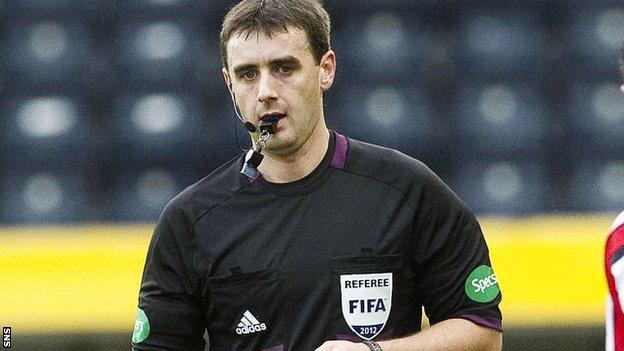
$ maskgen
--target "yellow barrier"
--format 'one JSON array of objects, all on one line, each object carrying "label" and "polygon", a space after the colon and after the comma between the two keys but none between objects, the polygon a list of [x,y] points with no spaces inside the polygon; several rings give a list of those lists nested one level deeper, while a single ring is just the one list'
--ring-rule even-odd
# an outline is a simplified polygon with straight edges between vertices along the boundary
[{"label": "yellow barrier", "polygon": [[[13,327],[14,333],[117,332],[129,332],[132,328],[140,280],[146,252],[153,224],[138,225],[0,228],[0,278],[2,290],[0,294],[0,324]],[[514,219],[487,219],[480,220],[490,248],[492,261],[503,290],[503,309],[506,325],[579,324],[600,324],[603,320],[603,309],[606,290],[602,269],[602,255],[606,234],[612,218],[608,216],[558,217]]]},{"label": "yellow barrier", "polygon": [[14,333],[111,332],[132,330],[141,275],[152,225],[132,226],[120,226],[29,228],[0,230],[0,278],[3,282],[0,297],[0,324],[11,326]]},{"label": "yellow barrier", "polygon": [[604,247],[609,228],[614,218],[610,216],[560,216],[522,219],[483,219],[481,224],[490,248],[490,254],[494,268],[500,281],[503,297],[502,306],[506,325],[548,325],[602,324],[604,320],[604,309],[607,289],[603,271]]}]

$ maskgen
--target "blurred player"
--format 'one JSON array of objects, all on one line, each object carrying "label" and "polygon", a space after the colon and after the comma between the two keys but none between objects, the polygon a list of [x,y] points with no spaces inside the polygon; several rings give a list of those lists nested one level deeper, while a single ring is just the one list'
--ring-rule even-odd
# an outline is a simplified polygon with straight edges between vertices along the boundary
[{"label": "blurred player", "polygon": [[[167,206],[155,230],[146,261],[133,340],[135,350],[203,350],[206,328],[213,351],[300,351],[501,350],[501,290],[490,263],[487,246],[474,215],[436,175],[418,161],[396,151],[350,139],[326,128],[322,95],[332,86],[336,70],[336,56],[330,47],[330,18],[318,0],[244,0],[234,7],[225,18],[221,34],[222,73],[239,116],[250,133],[255,149],[230,161],[177,196]],[[422,306],[433,326],[420,332]]]},{"label": "blurred player", "polygon": [[[605,270],[609,292],[606,315],[606,351],[624,351],[624,211],[616,219],[613,224],[608,238],[605,250]],[[619,62],[620,74],[624,80],[624,47],[623,45]],[[620,86],[620,90],[624,93],[624,84]]]},{"label": "blurred player", "polygon": [[615,350],[620,351],[624,351],[624,245],[624,211],[616,219],[611,228],[611,231],[607,241],[605,252],[605,268],[609,291],[609,298],[607,303],[606,322],[606,351],[611,351]]}]

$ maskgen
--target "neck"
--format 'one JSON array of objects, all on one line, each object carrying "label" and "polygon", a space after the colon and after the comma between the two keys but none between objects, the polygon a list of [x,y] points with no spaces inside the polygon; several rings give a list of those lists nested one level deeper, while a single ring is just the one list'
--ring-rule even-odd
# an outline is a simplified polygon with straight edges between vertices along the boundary
[{"label": "neck", "polygon": [[310,174],[322,161],[328,149],[330,135],[328,130],[323,124],[322,128],[316,128],[313,133],[298,150],[291,154],[285,155],[278,155],[267,153],[259,168],[263,178],[268,181],[274,183],[287,183],[301,179]]}]

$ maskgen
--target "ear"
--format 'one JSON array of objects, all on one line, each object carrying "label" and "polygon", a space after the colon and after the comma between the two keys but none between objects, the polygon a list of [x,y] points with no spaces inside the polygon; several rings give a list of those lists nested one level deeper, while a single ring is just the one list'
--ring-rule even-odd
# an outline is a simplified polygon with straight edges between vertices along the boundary
[{"label": "ear", "polygon": [[230,92],[230,94],[232,93],[231,82],[228,71],[227,70],[225,67],[223,67],[221,72],[225,83],[227,87]]},{"label": "ear", "polygon": [[319,76],[321,89],[325,91],[329,90],[333,84],[335,76],[336,68],[336,56],[332,49],[326,52],[321,59]]},{"label": "ear", "polygon": [[620,86],[620,90],[624,93],[624,84]]}]

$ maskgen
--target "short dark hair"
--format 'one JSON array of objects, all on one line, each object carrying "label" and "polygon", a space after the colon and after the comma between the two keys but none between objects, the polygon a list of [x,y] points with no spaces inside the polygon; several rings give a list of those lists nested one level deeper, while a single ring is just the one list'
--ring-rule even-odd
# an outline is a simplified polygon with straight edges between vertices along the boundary
[{"label": "short dark hair", "polygon": [[248,36],[252,33],[261,33],[270,37],[278,31],[285,32],[291,26],[306,32],[312,53],[318,63],[322,57],[330,48],[330,37],[331,25],[329,15],[322,5],[321,0],[243,0],[231,9],[224,19],[220,35],[220,50],[223,67],[228,67],[227,54],[227,43],[233,34],[243,34]]}]

